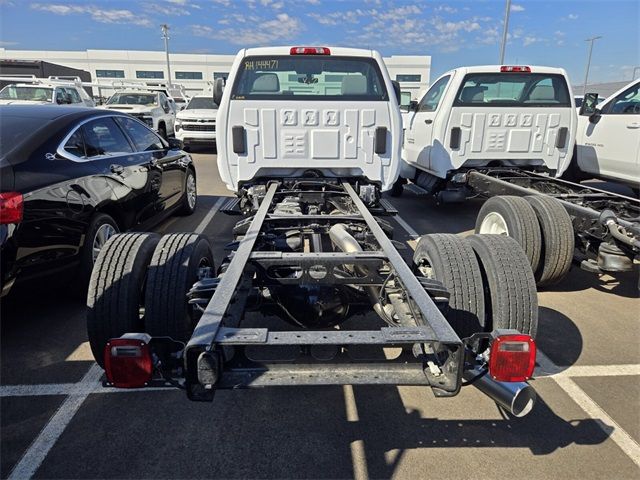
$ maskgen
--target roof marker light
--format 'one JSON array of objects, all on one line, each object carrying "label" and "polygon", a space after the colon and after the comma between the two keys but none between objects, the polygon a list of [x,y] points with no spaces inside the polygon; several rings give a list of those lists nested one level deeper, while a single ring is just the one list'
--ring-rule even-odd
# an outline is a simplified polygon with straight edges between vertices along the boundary
[{"label": "roof marker light", "polygon": [[531,68],[528,66],[501,66],[500,68],[500,72],[503,73],[531,73]]},{"label": "roof marker light", "polygon": [[290,50],[290,55],[330,55],[330,49],[327,47],[292,47]]}]

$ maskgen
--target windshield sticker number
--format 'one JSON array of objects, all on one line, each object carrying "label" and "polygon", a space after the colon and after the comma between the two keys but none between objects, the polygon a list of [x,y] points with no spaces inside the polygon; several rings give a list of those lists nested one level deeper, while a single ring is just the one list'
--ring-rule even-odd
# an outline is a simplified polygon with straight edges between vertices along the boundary
[{"label": "windshield sticker number", "polygon": [[255,60],[245,61],[244,64],[245,70],[273,70],[278,69],[278,65],[279,61],[274,59],[275,60]]}]

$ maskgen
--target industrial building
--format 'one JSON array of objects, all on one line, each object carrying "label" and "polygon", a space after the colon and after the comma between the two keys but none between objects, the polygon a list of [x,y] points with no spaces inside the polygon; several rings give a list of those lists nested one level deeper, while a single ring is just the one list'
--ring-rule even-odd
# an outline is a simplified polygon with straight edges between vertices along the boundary
[{"label": "industrial building", "polygon": [[[15,50],[0,48],[0,59],[29,60],[45,61],[90,72],[94,83],[109,83],[114,80],[131,81],[166,82],[168,79],[165,52],[161,51],[94,50],[74,51]],[[184,86],[189,94],[193,94],[207,88],[208,83],[219,77],[226,78],[235,56],[231,55],[170,53],[171,80]],[[392,78],[399,81],[403,91],[411,92],[413,99],[417,99],[420,92],[426,89],[430,82],[431,56],[392,56],[383,58]],[[109,89],[101,89],[108,94]]]}]

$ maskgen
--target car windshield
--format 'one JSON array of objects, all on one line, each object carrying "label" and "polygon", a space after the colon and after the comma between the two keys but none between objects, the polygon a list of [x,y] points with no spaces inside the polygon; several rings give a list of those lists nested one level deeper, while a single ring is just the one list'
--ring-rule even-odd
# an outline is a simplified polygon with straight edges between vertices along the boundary
[{"label": "car windshield", "polygon": [[217,105],[213,102],[213,97],[193,97],[186,108],[187,109],[217,109]]},{"label": "car windshield", "polygon": [[363,57],[351,57],[288,55],[290,56],[270,56],[248,57],[244,59],[240,66],[232,89],[231,98],[237,100],[253,99],[268,100],[285,100],[294,96],[298,99],[315,100],[388,100],[388,95],[378,66],[374,59]]},{"label": "car windshield", "polygon": [[565,79],[562,75],[554,74],[522,73],[473,73],[466,76],[454,102],[454,106],[477,106],[560,107],[567,107],[571,106],[569,93]]},{"label": "car windshield", "polygon": [[18,100],[33,101],[52,102],[53,88],[22,86],[8,85],[0,91],[0,99],[5,100]]},{"label": "car windshield", "polygon": [[116,93],[108,100],[107,104],[115,104],[138,105],[143,105],[148,106],[157,105],[157,95],[153,94],[124,93],[123,93]]}]

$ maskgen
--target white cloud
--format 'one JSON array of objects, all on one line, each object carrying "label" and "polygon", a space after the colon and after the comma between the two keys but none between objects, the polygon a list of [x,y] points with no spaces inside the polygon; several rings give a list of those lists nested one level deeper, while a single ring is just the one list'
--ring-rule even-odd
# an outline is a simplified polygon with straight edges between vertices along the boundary
[{"label": "white cloud", "polygon": [[433,10],[437,13],[441,13],[442,12],[452,14],[457,13],[458,9],[447,5],[442,5],[437,7]]},{"label": "white cloud", "polygon": [[147,3],[145,6],[149,11],[153,11],[156,13],[168,16],[187,16],[191,13],[185,8],[180,7],[171,5],[167,6]]},{"label": "white cloud", "polygon": [[0,47],[5,47],[18,45],[18,42],[8,41],[0,41]]},{"label": "white cloud", "polygon": [[579,15],[577,14],[569,14],[567,17],[567,19],[571,20],[575,20],[578,19]]},{"label": "white cloud", "polygon": [[126,9],[105,9],[95,6],[85,5],[43,4],[35,3],[30,6],[33,10],[45,11],[59,15],[82,14],[89,14],[94,21],[102,23],[108,23],[131,24],[148,27],[154,25],[146,16],[134,13]]},{"label": "white cloud", "polygon": [[521,12],[525,10],[525,9],[522,5],[516,4],[512,4],[510,10],[512,12]]},{"label": "white cloud", "polygon": [[299,18],[292,17],[285,13],[278,13],[275,18],[269,19],[254,18],[248,26],[243,25],[239,28],[235,27],[227,27],[215,30],[209,26],[203,25],[191,25],[193,35],[214,39],[224,39],[231,43],[244,46],[255,46],[266,45],[292,39],[302,31],[303,25]]},{"label": "white cloud", "polygon": [[536,37],[532,35],[528,35],[524,37],[523,42],[523,46],[527,46],[543,41],[543,39]]},{"label": "white cloud", "polygon": [[186,6],[188,2],[188,0],[164,0],[166,1],[173,4],[182,6]]},{"label": "white cloud", "polygon": [[225,7],[230,7],[231,5],[231,0],[211,0],[214,1],[212,2]]}]

